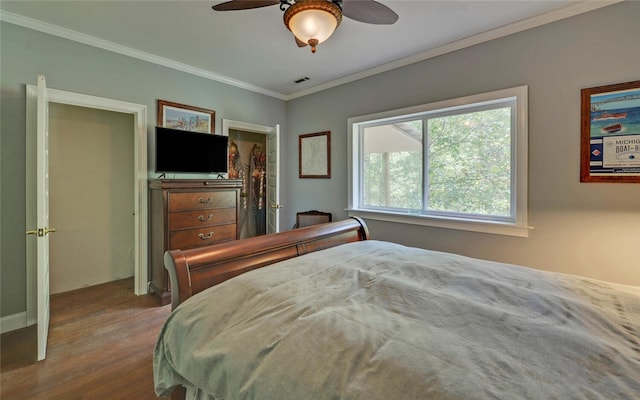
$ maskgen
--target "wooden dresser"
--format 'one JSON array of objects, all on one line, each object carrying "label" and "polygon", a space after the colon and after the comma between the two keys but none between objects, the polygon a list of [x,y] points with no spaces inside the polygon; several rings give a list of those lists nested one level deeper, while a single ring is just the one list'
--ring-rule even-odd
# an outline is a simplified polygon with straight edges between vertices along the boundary
[{"label": "wooden dresser", "polygon": [[149,184],[150,194],[150,266],[149,270],[150,290],[159,300],[162,305],[169,304],[171,300],[170,288],[167,271],[164,267],[163,259],[165,251],[176,249],[182,250],[204,246],[215,243],[237,239],[239,234],[238,218],[241,180],[224,180],[151,180]]}]

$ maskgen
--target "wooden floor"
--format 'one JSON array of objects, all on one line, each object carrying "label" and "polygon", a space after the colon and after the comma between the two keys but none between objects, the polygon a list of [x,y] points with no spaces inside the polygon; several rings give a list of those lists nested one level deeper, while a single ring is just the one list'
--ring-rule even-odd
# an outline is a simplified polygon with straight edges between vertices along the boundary
[{"label": "wooden floor", "polygon": [[160,307],[151,296],[135,296],[133,289],[133,278],[131,278],[51,296],[51,317],[46,360],[35,362],[36,346],[35,326],[2,334],[0,346],[0,399],[45,399],[49,400],[102,399],[133,399],[138,400],[157,399],[153,391],[152,362],[152,352],[159,330],[170,312],[170,306]]}]

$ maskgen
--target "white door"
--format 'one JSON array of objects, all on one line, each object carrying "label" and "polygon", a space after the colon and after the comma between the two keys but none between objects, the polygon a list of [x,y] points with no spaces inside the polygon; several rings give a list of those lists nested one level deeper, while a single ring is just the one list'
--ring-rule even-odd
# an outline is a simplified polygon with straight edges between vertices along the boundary
[{"label": "white door", "polygon": [[267,135],[267,233],[274,233],[279,232],[279,211],[281,207],[278,188],[280,187],[279,176],[279,160],[280,146],[279,125],[276,125]]},{"label": "white door", "polygon": [[36,273],[37,287],[37,353],[38,362],[46,357],[46,350],[48,334],[50,309],[49,308],[49,241],[48,234],[56,230],[49,227],[49,185],[48,164],[49,160],[48,145],[48,96],[45,77],[38,74],[37,83],[36,162],[35,169],[37,190],[36,209],[36,227],[29,227],[28,235],[33,235],[30,240],[35,240],[37,269]]}]

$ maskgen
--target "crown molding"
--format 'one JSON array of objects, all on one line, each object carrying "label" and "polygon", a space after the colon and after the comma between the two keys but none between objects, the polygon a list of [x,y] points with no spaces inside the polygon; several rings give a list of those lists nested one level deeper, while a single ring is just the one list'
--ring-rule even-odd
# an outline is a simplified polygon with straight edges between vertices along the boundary
[{"label": "crown molding", "polygon": [[627,0],[615,0],[593,1],[586,0],[564,8],[519,21],[455,41],[417,54],[352,74],[339,79],[309,88],[287,96],[285,100],[290,100],[351,82],[433,58],[452,52],[520,32],[571,17],[621,2]]},{"label": "crown molding", "polygon": [[627,0],[584,0],[566,7],[471,36],[407,57],[353,74],[287,95],[199,68],[98,38],[65,28],[5,11],[0,10],[0,21],[6,22],[67,39],[138,59],[197,76],[287,101],[308,95],[364,78],[399,68],[479,44],[588,12]]},{"label": "crown molding", "polygon": [[287,100],[283,94],[225,76],[221,75],[199,68],[125,46],[89,35],[65,28],[2,10],[0,10],[0,21],[9,23],[81,43],[148,62],[215,81],[244,89],[280,99]]}]

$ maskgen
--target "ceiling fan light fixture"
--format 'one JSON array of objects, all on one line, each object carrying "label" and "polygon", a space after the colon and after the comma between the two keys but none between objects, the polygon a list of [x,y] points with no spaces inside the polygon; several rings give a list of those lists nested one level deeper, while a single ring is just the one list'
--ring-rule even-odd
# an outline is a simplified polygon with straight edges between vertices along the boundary
[{"label": "ceiling fan light fixture", "polygon": [[342,19],[342,12],[339,6],[328,0],[299,0],[290,6],[284,13],[284,24],[294,35],[297,39],[310,45],[313,53],[315,53],[317,45],[326,41],[340,24]]}]

